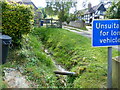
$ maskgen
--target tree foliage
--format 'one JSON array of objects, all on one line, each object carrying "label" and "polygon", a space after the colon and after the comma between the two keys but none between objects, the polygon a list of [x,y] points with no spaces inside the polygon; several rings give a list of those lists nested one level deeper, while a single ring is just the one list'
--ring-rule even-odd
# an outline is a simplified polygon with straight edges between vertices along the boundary
[{"label": "tree foliage", "polygon": [[69,13],[70,8],[75,7],[76,7],[76,2],[71,2],[73,1],[69,2],[66,2],[62,0],[58,2],[54,1],[55,2],[47,2],[46,13],[51,16],[56,15],[58,15],[59,18],[62,22],[67,20]]},{"label": "tree foliage", "polygon": [[45,8],[43,8],[41,9],[43,17],[41,17],[45,19],[47,16],[45,10]]},{"label": "tree foliage", "polygon": [[48,17],[47,16],[45,12],[45,9],[43,8],[38,8],[35,13],[35,17],[40,20],[41,19]]},{"label": "tree foliage", "polygon": [[77,15],[75,12],[74,14],[70,14],[66,21],[68,25],[69,24],[71,20],[72,21],[78,20]]},{"label": "tree foliage", "polygon": [[106,13],[106,17],[110,19],[120,19],[120,1],[118,2],[117,3],[113,2],[111,7],[109,7]]}]

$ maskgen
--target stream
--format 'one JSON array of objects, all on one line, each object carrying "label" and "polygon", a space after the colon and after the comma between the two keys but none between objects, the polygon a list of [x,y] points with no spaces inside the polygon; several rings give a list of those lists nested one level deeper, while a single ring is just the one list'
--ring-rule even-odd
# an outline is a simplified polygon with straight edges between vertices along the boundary
[{"label": "stream", "polygon": [[[53,62],[56,68],[60,71],[69,72],[63,68],[59,63],[58,65],[54,59],[52,59]],[[46,49],[44,51],[47,55],[51,57],[52,54]]]},{"label": "stream", "polygon": [[[65,86],[67,86],[67,76],[66,75],[62,75],[56,74],[56,77],[58,77],[58,79],[61,83],[62,84]],[[63,72],[70,72],[66,70],[59,64],[58,64],[53,58],[52,61],[54,64],[57,70]],[[44,49],[44,51],[47,55],[48,56],[50,57],[54,54],[50,53],[47,49]]]}]

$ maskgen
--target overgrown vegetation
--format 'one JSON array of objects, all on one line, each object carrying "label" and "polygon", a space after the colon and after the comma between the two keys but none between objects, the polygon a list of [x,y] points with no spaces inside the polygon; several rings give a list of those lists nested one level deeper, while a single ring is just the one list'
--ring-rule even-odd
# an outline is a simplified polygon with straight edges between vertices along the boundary
[{"label": "overgrown vegetation", "polygon": [[15,68],[19,70],[21,67],[23,71],[22,75],[27,75],[29,80],[33,81],[34,82],[38,85],[38,88],[52,88],[50,87],[55,88],[61,86],[62,86],[58,79],[53,72],[53,70],[57,70],[56,69],[50,57],[49,57],[44,53],[44,49],[42,45],[38,35],[36,34],[38,33],[32,33],[31,31],[31,33],[27,35],[23,35],[23,38],[21,44],[22,42],[22,48],[20,49],[12,49],[9,51],[9,55],[8,58],[9,62],[2,66],[4,67],[8,67]]},{"label": "overgrown vegetation", "polygon": [[[11,61],[2,66],[5,67],[22,68],[24,72],[21,74],[27,75],[29,79],[33,81],[38,84],[40,88],[44,87],[45,88],[58,88],[62,87],[73,88],[101,88],[106,87],[107,69],[107,48],[103,47],[94,48],[91,46],[91,42],[89,38],[84,37],[72,32],[63,29],[53,28],[35,28],[30,34],[26,35],[24,35],[24,37],[22,41],[22,49],[15,49],[10,51],[8,59]],[[52,54],[52,58],[62,65],[68,70],[74,72],[76,72],[77,76],[67,76],[66,83],[67,81],[66,87],[61,80],[60,81],[53,72],[56,69],[50,57],[47,56],[44,52],[44,48],[47,48]],[[118,51],[114,50],[113,51],[113,56],[118,56]]]},{"label": "overgrown vegetation", "polygon": [[[111,7],[109,7],[106,13],[106,17],[110,19],[120,19],[120,1],[118,1],[118,2],[117,1],[115,2],[115,1],[112,3]],[[117,3],[116,2],[117,2]]]},{"label": "overgrown vegetation", "polygon": [[[63,29],[52,29],[54,28],[48,29],[43,28],[41,29],[35,29],[36,32],[39,32],[39,36],[40,36],[42,41],[45,46],[45,48],[48,48],[53,54],[53,56],[57,62],[61,63],[66,68],[69,70],[77,73],[77,76],[73,78],[71,76],[70,79],[69,78],[68,83],[71,83],[71,86],[69,87],[84,88],[97,88],[106,87],[107,71],[107,48],[105,47],[99,48],[101,47],[96,48],[92,47],[91,44],[91,40],[85,37],[79,35],[75,33],[67,31]],[[118,55],[118,51],[114,50],[113,51],[113,56],[117,56]]]},{"label": "overgrown vegetation", "polygon": [[27,34],[28,33],[32,30],[33,18],[33,10],[32,6],[22,4],[14,3],[9,3],[4,1],[0,1],[0,5],[2,5],[2,29],[3,32],[1,33],[6,34],[12,37],[13,42],[12,43],[17,46],[18,45],[20,45],[21,39],[23,34]]}]

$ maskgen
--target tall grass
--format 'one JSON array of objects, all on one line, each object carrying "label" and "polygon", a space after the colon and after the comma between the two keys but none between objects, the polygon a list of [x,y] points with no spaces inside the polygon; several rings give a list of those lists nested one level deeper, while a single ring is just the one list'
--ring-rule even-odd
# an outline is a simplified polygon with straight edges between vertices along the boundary
[{"label": "tall grass", "polygon": [[[53,28],[35,28],[30,34],[26,35],[23,36],[23,39],[21,43],[22,44],[22,48],[18,50],[19,49],[10,50],[8,59],[11,60],[2,66],[5,67],[10,67],[17,68],[22,67],[24,72],[21,74],[27,75],[29,79],[33,81],[39,85],[38,87],[43,88],[55,88],[64,87],[58,77],[52,72],[56,69],[50,57],[47,56],[44,52],[44,48],[46,48],[53,54],[51,57],[56,60],[59,64],[63,65],[67,70],[74,72],[78,75],[71,77],[73,76],[68,76],[67,79],[67,86],[65,86],[65,87],[76,88],[101,88],[106,87],[107,75],[107,48],[105,47],[99,47],[95,48],[91,46],[91,40],[85,37],[81,36],[77,34],[63,29]],[[118,51],[114,50],[113,51],[113,57],[118,55]]]},{"label": "tall grass", "polygon": [[[31,34],[25,35],[23,37],[23,39],[21,43],[22,44],[22,48],[20,49],[14,49],[10,50],[8,58],[9,62],[8,62],[4,65],[2,66],[5,67],[19,68],[17,69],[22,68],[23,72],[22,74],[28,76],[28,80],[30,80],[37,84],[38,86],[38,88],[55,88],[59,87],[60,83],[57,79],[57,78],[53,72],[55,69],[56,71],[56,69],[50,57],[48,57],[44,51],[43,45],[42,44],[39,38],[39,36],[37,36],[37,33],[33,33],[34,31],[30,33]],[[35,86],[30,86],[33,87]]]},{"label": "tall grass", "polygon": [[[106,87],[107,71],[107,48],[105,47],[98,47],[96,48],[91,46],[91,40],[85,37],[79,35],[75,33],[62,29],[58,29],[48,28],[50,29],[42,28],[39,28],[35,29],[35,32],[39,32],[39,35],[45,48],[48,48],[53,54],[53,56],[57,62],[58,62],[64,66],[65,66],[65,68],[71,71],[73,71],[77,73],[77,76],[73,79],[72,77],[72,84],[71,86],[78,88],[101,88]],[[113,51],[113,56],[117,56],[118,55],[118,51],[114,50]]]}]

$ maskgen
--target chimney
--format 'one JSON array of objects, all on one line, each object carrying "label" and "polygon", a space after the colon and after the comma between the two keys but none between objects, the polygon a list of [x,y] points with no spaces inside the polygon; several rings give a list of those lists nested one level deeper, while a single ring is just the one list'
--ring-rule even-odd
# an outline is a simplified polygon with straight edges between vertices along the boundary
[{"label": "chimney", "polygon": [[92,6],[92,4],[90,3],[88,3],[88,9],[89,11]]}]

